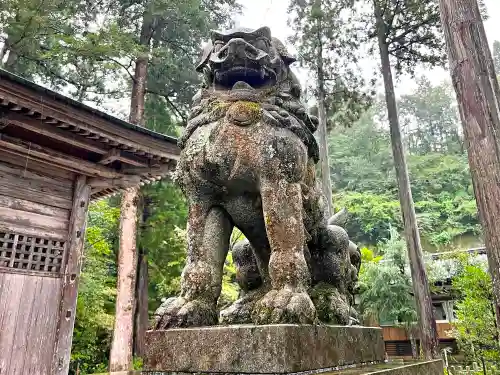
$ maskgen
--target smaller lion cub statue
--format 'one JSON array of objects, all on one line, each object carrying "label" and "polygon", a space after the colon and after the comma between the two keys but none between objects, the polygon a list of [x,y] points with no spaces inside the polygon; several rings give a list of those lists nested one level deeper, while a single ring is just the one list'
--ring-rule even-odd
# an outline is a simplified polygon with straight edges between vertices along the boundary
[{"label": "smaller lion cub statue", "polygon": [[[188,124],[178,143],[182,150],[174,178],[188,199],[189,213],[187,232],[187,260],[182,275],[180,296],[167,299],[155,313],[154,329],[248,323],[259,324],[295,323],[308,324],[322,322],[346,325],[357,318],[352,306],[353,295],[361,260],[359,249],[353,244],[340,224],[345,218],[344,210],[328,219],[326,215],[324,198],[316,181],[315,166],[319,158],[318,146],[313,135],[318,125],[318,119],[309,115],[300,100],[301,86],[289,67],[295,60],[280,41],[272,37],[269,27],[253,30],[240,28],[222,32],[212,32],[211,41],[205,49],[197,71],[203,75],[202,87],[193,99],[193,105]],[[227,255],[231,233],[236,226],[247,238],[233,247],[233,259],[237,268],[237,279],[242,291],[240,300],[218,314],[217,303],[221,290],[224,263]]]}]

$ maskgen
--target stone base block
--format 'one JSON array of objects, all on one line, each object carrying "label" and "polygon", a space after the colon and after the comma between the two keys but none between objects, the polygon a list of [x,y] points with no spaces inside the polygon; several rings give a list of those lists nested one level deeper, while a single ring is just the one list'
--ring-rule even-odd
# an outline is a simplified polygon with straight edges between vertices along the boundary
[{"label": "stone base block", "polygon": [[249,325],[233,326],[222,326],[156,331],[147,331],[146,339],[145,369],[151,371],[202,373],[223,373],[278,374],[330,369],[351,364],[384,361],[384,345],[381,328],[281,324],[258,326]]}]

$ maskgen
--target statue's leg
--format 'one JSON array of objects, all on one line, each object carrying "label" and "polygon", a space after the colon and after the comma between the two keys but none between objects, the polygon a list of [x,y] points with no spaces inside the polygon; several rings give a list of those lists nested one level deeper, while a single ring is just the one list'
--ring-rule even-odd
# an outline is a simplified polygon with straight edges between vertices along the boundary
[{"label": "statue's leg", "polygon": [[287,182],[285,178],[279,178],[272,181],[268,180],[261,181],[261,193],[264,218],[271,251],[269,266],[269,272],[272,289],[256,305],[253,312],[253,319],[257,324],[278,323],[313,323],[316,319],[316,310],[307,292],[311,279],[304,254],[305,242],[305,235],[302,211],[303,210],[301,189],[300,184]]},{"label": "statue's leg", "polygon": [[215,325],[218,321],[218,316],[216,306],[221,290],[223,267],[226,256],[232,229],[232,225],[226,212],[220,207],[210,207],[204,204],[192,203],[189,208],[188,233],[187,232],[188,250],[186,265],[182,273],[181,284],[181,296],[168,299],[156,312],[155,329],[164,329],[174,327],[181,327]]}]

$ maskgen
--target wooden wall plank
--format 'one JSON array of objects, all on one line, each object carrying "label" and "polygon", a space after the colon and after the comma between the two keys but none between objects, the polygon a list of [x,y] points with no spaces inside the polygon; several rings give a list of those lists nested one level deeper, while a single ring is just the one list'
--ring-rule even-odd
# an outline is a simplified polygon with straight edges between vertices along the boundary
[{"label": "wooden wall plank", "polygon": [[21,189],[18,183],[14,184],[4,181],[0,183],[0,195],[9,195],[15,198],[23,199],[31,201],[37,203],[45,204],[51,206],[70,210],[72,204],[70,199],[63,198],[45,193],[38,190],[26,187]]},{"label": "wooden wall plank", "polygon": [[76,175],[75,173],[66,170],[51,166],[45,163],[41,163],[27,158],[0,150],[0,159],[4,163],[8,163],[12,165],[21,167],[23,171],[26,170],[36,172],[40,172],[48,176],[51,176],[63,182],[72,184]]},{"label": "wooden wall plank", "polygon": [[9,184],[23,188],[27,188],[38,191],[58,197],[70,200],[72,199],[72,185],[68,184],[64,184],[59,181],[52,180],[46,176],[17,168],[7,168],[4,164],[0,169],[0,184]]},{"label": "wooden wall plank", "polygon": [[49,186],[53,186],[66,192],[66,193],[71,192],[73,183],[72,181],[67,179],[56,176],[54,176],[49,173],[39,170],[33,170],[25,165],[17,165],[8,163],[3,161],[0,165],[0,172],[4,173],[8,175],[19,177],[23,179],[31,180],[39,182]]},{"label": "wooden wall plank", "polygon": [[0,194],[0,207],[3,207],[12,209],[22,211],[53,217],[69,222],[69,218],[70,212],[68,209],[63,209],[34,202],[28,200],[16,198],[12,198],[8,196]]},{"label": "wooden wall plank", "polygon": [[34,320],[38,314],[38,310],[42,302],[37,296],[39,295],[42,287],[42,281],[40,277],[24,276],[23,290],[19,290],[22,296],[20,303],[16,306],[11,307],[18,310],[15,328],[15,334],[12,341],[12,359],[8,370],[8,374],[13,375],[23,375],[24,364],[27,359],[27,348],[28,342],[31,338],[31,328]]},{"label": "wooden wall plank", "polygon": [[0,374],[10,374],[11,363],[16,360],[13,350],[13,345],[17,330],[17,322],[19,314],[24,313],[19,311],[19,306],[24,297],[22,293],[24,284],[27,277],[23,275],[5,274],[0,274],[0,277],[4,278],[2,286],[2,292],[0,302],[0,314],[2,314],[2,326],[0,326]]},{"label": "wooden wall plank", "polygon": [[38,305],[39,309],[30,331],[30,339],[27,346],[27,358],[24,364],[23,374],[28,374],[51,375],[52,358],[53,354],[52,348],[55,340],[55,333],[57,322],[61,283],[61,279],[57,279],[43,278],[42,288],[38,299],[45,302]]},{"label": "wooden wall plank", "polygon": [[55,329],[58,312],[58,304],[60,296],[61,281],[60,279],[3,273],[0,273],[0,374],[17,375],[51,375],[52,349],[55,338]]},{"label": "wooden wall plank", "polygon": [[68,227],[68,221],[63,218],[53,217],[30,212],[18,210],[0,206],[0,222],[6,224],[10,224],[29,227],[35,229],[41,229],[51,231],[67,231]]}]

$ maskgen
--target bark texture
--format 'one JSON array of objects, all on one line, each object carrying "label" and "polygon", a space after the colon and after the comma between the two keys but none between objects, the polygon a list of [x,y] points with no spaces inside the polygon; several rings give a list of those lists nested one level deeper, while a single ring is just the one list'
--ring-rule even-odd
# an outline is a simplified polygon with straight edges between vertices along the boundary
[{"label": "bark texture", "polygon": [[412,280],[420,328],[420,336],[423,352],[426,359],[438,358],[439,354],[436,323],[434,319],[430,290],[425,267],[415,211],[402,139],[390,62],[388,46],[386,37],[382,11],[377,0],[374,0],[374,5],[378,39],[384,81],[386,102],[390,129],[392,148],[398,186],[405,235],[409,256]]},{"label": "bark texture", "polygon": [[491,52],[489,48],[477,0],[440,0],[441,17],[447,46],[451,76],[456,93],[461,116],[476,200],[480,219],[483,228],[490,270],[493,282],[493,289],[497,326],[500,327],[500,153],[499,149],[500,125],[499,100],[500,92]]},{"label": "bark texture", "polygon": [[117,289],[116,312],[115,322],[110,357],[110,371],[124,371],[130,369],[133,359],[133,336],[135,301],[135,291],[137,267],[136,234],[137,200],[139,192],[137,188],[130,188],[122,195],[121,213],[119,233],[120,241],[118,259],[118,274]]}]

